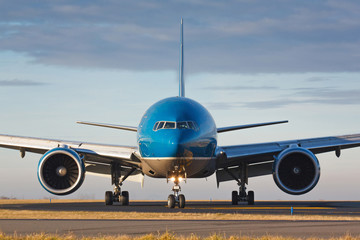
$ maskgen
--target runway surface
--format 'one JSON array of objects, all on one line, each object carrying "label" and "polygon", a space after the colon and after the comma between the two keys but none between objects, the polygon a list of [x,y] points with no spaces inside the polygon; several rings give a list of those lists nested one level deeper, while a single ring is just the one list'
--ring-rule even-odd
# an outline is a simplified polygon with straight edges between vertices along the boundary
[{"label": "runway surface", "polygon": [[174,212],[174,220],[87,220],[83,219],[77,220],[64,219],[60,220],[47,219],[43,220],[33,219],[4,219],[0,219],[0,231],[9,234],[15,233],[24,234],[39,232],[63,234],[71,232],[79,236],[116,235],[120,234],[135,235],[142,235],[150,233],[162,233],[166,231],[181,235],[195,234],[201,236],[208,236],[214,233],[230,235],[239,235],[262,236],[266,234],[299,237],[322,237],[326,238],[347,235],[360,236],[360,221],[315,221],[311,220],[303,221],[270,221],[266,220],[260,221],[251,220],[247,221],[241,220],[176,220],[176,216],[179,212],[190,213],[238,213],[274,215],[279,214],[290,215],[290,208],[293,207],[295,214],[307,215],[360,216],[360,202],[258,202],[253,206],[243,205],[233,206],[228,202],[194,202],[188,201],[185,209],[168,209],[165,202],[131,202],[129,206],[106,206],[101,202],[50,203],[28,204],[24,203],[20,204],[0,205],[0,209],[25,210],[80,211],[123,212],[127,214],[134,212]]},{"label": "runway surface", "polygon": [[258,236],[268,235],[300,237],[319,237],[326,238],[343,236],[350,233],[353,237],[360,235],[360,222],[319,222],[305,221],[301,222],[279,221],[228,221],[224,220],[220,221],[215,221],[209,220],[203,221],[195,220],[179,221],[175,220],[171,221],[157,220],[0,220],[0,225],[4,233],[13,234],[11,233],[24,234],[38,232],[65,234],[70,232],[78,236],[118,235],[124,234],[131,235],[143,235],[151,233],[157,234],[166,232],[166,231],[180,235],[189,235],[193,234],[206,237],[215,233],[228,236],[235,235]]},{"label": "runway surface", "polygon": [[291,207],[293,207],[293,214],[322,215],[360,216],[360,201],[296,201],[292,202],[282,201],[257,201],[255,205],[251,206],[245,204],[231,205],[229,201],[214,201],[210,202],[206,201],[187,201],[185,209],[170,209],[166,207],[167,202],[163,201],[131,201],[129,206],[122,206],[118,204],[114,204],[113,206],[105,206],[103,201],[83,202],[81,200],[78,202],[60,202],[26,203],[6,205],[0,205],[0,209],[42,210],[61,211],[91,211],[112,212],[156,212],[163,213],[170,212],[197,213],[234,213],[253,214],[286,215],[290,214]]}]

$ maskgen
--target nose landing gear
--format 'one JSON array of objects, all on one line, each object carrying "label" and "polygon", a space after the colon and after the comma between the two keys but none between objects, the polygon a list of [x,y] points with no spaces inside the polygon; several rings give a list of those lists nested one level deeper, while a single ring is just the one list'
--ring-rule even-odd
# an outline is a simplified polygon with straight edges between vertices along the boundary
[{"label": "nose landing gear", "polygon": [[176,204],[180,208],[184,208],[185,206],[185,197],[183,194],[179,194],[179,193],[181,190],[181,188],[179,184],[183,179],[183,178],[179,176],[185,176],[185,180],[186,178],[186,173],[182,172],[183,174],[173,172],[172,174],[174,177],[169,178],[174,182],[174,186],[172,188],[173,194],[170,194],[168,197],[168,207],[170,208],[174,208]]},{"label": "nose landing gear", "polygon": [[179,208],[184,208],[185,206],[185,197],[183,194],[179,194],[180,190],[181,192],[181,187],[179,186],[179,182],[175,182],[175,184],[172,189],[172,191],[175,193],[168,196],[168,207],[170,208],[174,208],[177,203]]}]

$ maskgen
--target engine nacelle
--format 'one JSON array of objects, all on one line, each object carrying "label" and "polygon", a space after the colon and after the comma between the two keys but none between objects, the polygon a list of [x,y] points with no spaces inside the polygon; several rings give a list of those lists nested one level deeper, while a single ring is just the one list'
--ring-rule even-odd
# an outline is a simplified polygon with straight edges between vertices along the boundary
[{"label": "engine nacelle", "polygon": [[320,166],[318,160],[314,154],[310,151],[306,149],[299,147],[290,147],[279,154],[275,161],[273,165],[273,177],[275,182],[280,189],[287,193],[295,195],[299,195],[307,193],[315,187],[319,180],[320,174]]},{"label": "engine nacelle", "polygon": [[53,194],[58,195],[66,195],[71,193],[77,190],[82,184],[84,180],[85,174],[85,168],[84,163],[77,153],[75,151],[68,148],[54,148],[45,153],[39,162],[38,167],[38,178],[40,183],[44,189]]}]

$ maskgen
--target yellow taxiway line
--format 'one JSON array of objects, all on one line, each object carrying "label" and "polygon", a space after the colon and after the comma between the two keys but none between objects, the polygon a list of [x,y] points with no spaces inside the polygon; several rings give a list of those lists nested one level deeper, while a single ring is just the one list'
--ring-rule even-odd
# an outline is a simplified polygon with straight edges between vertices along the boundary
[{"label": "yellow taxiway line", "polygon": [[[224,210],[228,209],[237,210],[291,210],[291,207],[248,207],[240,206],[238,207],[210,207],[198,208],[194,208],[186,207],[189,209],[213,209]],[[293,207],[293,210],[327,210],[334,209],[336,208],[326,207]]]}]

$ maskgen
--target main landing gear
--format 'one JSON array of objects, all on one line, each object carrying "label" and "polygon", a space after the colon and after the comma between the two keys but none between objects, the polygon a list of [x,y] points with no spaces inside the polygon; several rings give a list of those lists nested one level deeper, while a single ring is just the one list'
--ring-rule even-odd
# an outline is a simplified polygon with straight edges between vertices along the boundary
[{"label": "main landing gear", "polygon": [[239,188],[239,192],[237,191],[232,191],[232,205],[236,205],[240,202],[247,202],[249,206],[250,205],[254,205],[255,201],[254,200],[254,191],[250,191],[246,192],[246,186],[244,185],[248,184],[247,164],[243,164],[239,167],[240,171],[240,179],[235,176],[232,171],[225,169],[229,175],[237,181]]},{"label": "main landing gear", "polygon": [[254,205],[254,191],[248,191],[248,193],[240,187],[239,192],[239,193],[236,191],[232,191],[232,205],[238,205],[238,202],[247,202],[249,206],[250,205]]},{"label": "main landing gear", "polygon": [[129,192],[127,191],[121,191],[116,189],[117,187],[115,186],[114,188],[114,192],[110,191],[106,191],[105,194],[105,205],[113,205],[114,202],[119,202],[120,204],[124,206],[129,205]]},{"label": "main landing gear", "polygon": [[121,179],[121,166],[118,164],[112,164],[111,167],[112,184],[114,185],[114,192],[110,191],[106,191],[105,194],[105,205],[113,205],[114,202],[118,202],[122,205],[124,206],[129,205],[129,192],[127,191],[121,191],[121,187],[123,182],[137,169],[134,168],[130,169]]}]

